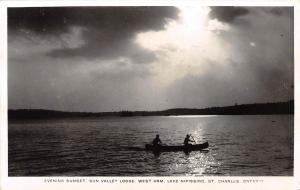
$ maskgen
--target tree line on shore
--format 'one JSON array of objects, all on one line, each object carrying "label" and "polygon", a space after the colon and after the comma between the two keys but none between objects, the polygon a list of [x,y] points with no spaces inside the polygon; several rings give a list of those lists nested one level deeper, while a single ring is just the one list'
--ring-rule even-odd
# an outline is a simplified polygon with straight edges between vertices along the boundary
[{"label": "tree line on shore", "polygon": [[90,117],[102,117],[117,116],[121,117],[142,116],[162,116],[185,115],[261,115],[284,114],[294,114],[294,99],[286,102],[268,103],[260,103],[237,105],[237,104],[232,106],[204,108],[200,109],[194,108],[177,108],[160,111],[129,111],[107,112],[71,112],[50,110],[38,109],[26,109],[8,110],[8,120],[33,119],[48,119],[67,118]]}]

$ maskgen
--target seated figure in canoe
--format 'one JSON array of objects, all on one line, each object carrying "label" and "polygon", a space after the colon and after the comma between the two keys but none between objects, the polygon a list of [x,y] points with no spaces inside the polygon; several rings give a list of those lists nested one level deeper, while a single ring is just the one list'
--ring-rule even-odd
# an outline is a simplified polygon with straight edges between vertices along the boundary
[{"label": "seated figure in canoe", "polygon": [[185,139],[184,140],[184,146],[187,147],[191,146],[192,144],[189,142],[195,142],[195,141],[190,139],[190,135],[188,134],[187,134]]},{"label": "seated figure in canoe", "polygon": [[157,133],[156,138],[153,139],[152,144],[154,147],[157,147],[161,145],[162,143],[162,141],[160,139],[158,134]]},{"label": "seated figure in canoe", "polygon": [[160,157],[159,156],[161,152],[161,149],[160,151],[162,142],[160,139],[158,134],[157,133],[156,138],[154,138],[152,142],[153,148],[153,152],[156,157]]},{"label": "seated figure in canoe", "polygon": [[184,140],[184,153],[187,155],[189,155],[190,152],[192,147],[192,143],[189,142],[194,142],[196,141],[189,138],[192,137],[188,134],[187,134],[185,139]]}]

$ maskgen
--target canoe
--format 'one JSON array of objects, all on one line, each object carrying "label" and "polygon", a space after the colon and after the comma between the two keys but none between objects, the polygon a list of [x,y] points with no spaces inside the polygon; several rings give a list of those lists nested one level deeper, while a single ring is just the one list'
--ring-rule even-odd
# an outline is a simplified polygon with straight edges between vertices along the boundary
[{"label": "canoe", "polygon": [[177,151],[199,151],[208,148],[209,146],[208,142],[207,142],[200,144],[196,144],[185,146],[184,145],[174,146],[162,145],[154,146],[150,144],[146,144],[145,146],[145,150],[148,151],[170,152]]}]

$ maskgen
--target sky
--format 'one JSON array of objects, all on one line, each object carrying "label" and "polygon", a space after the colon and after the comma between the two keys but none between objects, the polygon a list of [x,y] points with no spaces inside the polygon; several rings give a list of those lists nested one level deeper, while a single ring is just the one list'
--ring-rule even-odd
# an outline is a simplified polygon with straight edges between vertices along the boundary
[{"label": "sky", "polygon": [[71,111],[89,111],[94,112],[132,110],[160,110],[172,108],[201,108],[239,104],[287,101],[294,98],[294,41],[293,34],[294,11],[292,7],[185,7],[58,7],[8,8],[8,109],[45,109]]}]

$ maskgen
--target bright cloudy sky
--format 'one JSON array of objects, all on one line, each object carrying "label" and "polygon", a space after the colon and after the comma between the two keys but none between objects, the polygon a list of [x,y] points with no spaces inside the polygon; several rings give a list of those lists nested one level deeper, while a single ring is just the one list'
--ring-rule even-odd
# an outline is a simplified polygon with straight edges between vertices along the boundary
[{"label": "bright cloudy sky", "polygon": [[131,110],[159,110],[180,107],[197,108],[261,102],[275,102],[293,99],[294,84],[293,77],[294,66],[293,31],[293,8],[289,7],[83,7],[45,8],[9,8],[8,13],[8,93],[10,109],[35,108],[74,111],[108,111]]}]

